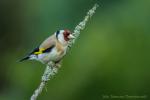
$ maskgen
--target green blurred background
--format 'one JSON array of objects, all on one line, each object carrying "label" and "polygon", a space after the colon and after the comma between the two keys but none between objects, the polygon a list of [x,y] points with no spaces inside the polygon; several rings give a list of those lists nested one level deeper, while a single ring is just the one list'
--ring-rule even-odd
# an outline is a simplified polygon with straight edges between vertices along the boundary
[{"label": "green blurred background", "polygon": [[[150,28],[150,0],[78,0],[0,0],[0,48],[1,57],[0,62],[0,100],[28,100],[35,89],[39,85],[41,77],[45,68],[45,66],[38,62],[34,61],[28,61],[21,63],[17,63],[18,60],[37,46],[47,37],[59,29],[67,29],[74,30],[74,28],[83,18],[88,10],[93,6],[95,2],[99,2],[100,6],[92,18],[88,23],[68,55],[64,58],[62,67],[54,78],[47,83],[47,92],[45,88],[37,100],[104,100],[103,96],[108,96],[113,95],[122,96],[126,95],[145,96],[143,99],[135,98],[131,98],[134,100],[150,100]],[[127,100],[130,98],[125,98],[122,100]],[[111,97],[106,100],[112,99]]]}]

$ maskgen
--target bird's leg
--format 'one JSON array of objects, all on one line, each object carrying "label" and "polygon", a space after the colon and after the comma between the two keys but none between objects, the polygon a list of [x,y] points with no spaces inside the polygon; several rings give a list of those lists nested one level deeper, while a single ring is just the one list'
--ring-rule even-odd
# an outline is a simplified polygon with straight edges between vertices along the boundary
[{"label": "bird's leg", "polygon": [[62,60],[58,60],[60,61],[56,61],[55,64],[57,68],[60,68],[61,66]]}]

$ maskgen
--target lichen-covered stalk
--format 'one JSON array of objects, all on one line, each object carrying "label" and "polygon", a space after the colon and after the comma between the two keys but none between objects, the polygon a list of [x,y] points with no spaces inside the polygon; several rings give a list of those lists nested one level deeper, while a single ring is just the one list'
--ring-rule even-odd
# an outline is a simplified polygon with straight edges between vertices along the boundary
[{"label": "lichen-covered stalk", "polygon": [[[41,79],[41,82],[38,88],[34,91],[33,95],[32,95],[30,100],[36,100],[39,95],[42,91],[46,84],[48,80],[50,80],[52,76],[54,76],[57,72],[60,66],[53,63],[54,62],[49,62],[47,65],[43,75]],[[70,51],[69,50],[73,44],[74,44],[76,39],[79,37],[80,33],[80,31],[84,29],[86,24],[90,17],[91,18],[95,12],[96,8],[97,10],[98,4],[95,4],[92,9],[90,9],[87,13],[87,14],[84,19],[84,20],[79,23],[75,28],[73,32],[74,33],[72,33],[75,38],[70,40],[69,43],[68,50],[66,51]]]},{"label": "lichen-covered stalk", "polygon": [[88,23],[89,18],[91,18],[95,12],[95,10],[98,9],[96,8],[100,6],[97,4],[95,4],[92,9],[90,9],[87,13],[87,14],[84,19],[84,20],[79,23],[75,28],[72,34],[74,34],[72,35],[76,37],[74,38],[73,39],[69,41],[69,47],[67,48],[71,48],[72,44],[74,44],[76,39],[77,39],[80,34],[80,31],[84,29],[86,25],[87,21]]}]

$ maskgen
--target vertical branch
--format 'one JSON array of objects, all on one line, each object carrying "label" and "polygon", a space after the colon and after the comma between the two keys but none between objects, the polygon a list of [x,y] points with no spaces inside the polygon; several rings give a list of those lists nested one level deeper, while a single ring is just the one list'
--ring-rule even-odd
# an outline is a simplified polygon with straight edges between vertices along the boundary
[{"label": "vertical branch", "polygon": [[71,47],[75,42],[75,40],[79,37],[80,33],[80,31],[81,31],[85,28],[86,24],[91,17],[92,17],[95,12],[98,6],[99,8],[99,5],[97,4],[95,4],[92,9],[91,9],[86,13],[88,14],[84,17],[83,21],[80,22],[75,28],[73,32],[74,33],[72,33],[75,38],[73,38],[73,39],[69,41],[69,46],[67,47],[71,48]]},{"label": "vertical branch", "polygon": [[[49,62],[47,65],[41,80],[41,82],[39,86],[34,92],[32,95],[30,100],[36,100],[39,95],[40,95],[48,80],[50,80],[52,76],[54,76],[57,72],[59,68],[58,65],[54,64],[53,62]],[[80,31],[84,29],[87,22],[88,22],[89,18],[91,18],[95,12],[96,8],[97,10],[98,4],[95,4],[92,9],[90,9],[87,13],[87,14],[84,19],[84,20],[79,23],[75,28],[73,32],[74,33],[72,33],[75,38],[70,40],[69,43],[68,50],[66,51],[70,51],[69,50],[73,44],[74,44],[76,39],[79,37],[80,33]]]},{"label": "vertical branch", "polygon": [[49,79],[57,73],[59,67],[52,62],[49,62],[47,65],[43,75],[41,79],[41,82],[38,88],[36,89],[31,97],[31,100],[36,100],[39,95],[42,91],[46,84]]}]

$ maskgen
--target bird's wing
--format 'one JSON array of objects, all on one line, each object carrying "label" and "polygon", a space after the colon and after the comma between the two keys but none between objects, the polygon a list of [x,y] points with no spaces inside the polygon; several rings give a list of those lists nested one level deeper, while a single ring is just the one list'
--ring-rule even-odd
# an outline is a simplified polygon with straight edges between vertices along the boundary
[{"label": "bird's wing", "polygon": [[29,55],[34,54],[37,52],[39,52],[39,47],[35,48]]},{"label": "bird's wing", "polygon": [[36,55],[44,53],[49,52],[51,51],[54,46],[55,48],[55,43],[56,45],[55,40],[55,36],[51,36],[49,37],[44,41],[41,43],[41,45],[36,48],[30,53],[28,54],[30,55],[35,54]]},{"label": "bird's wing", "polygon": [[55,47],[55,45],[51,45],[49,48],[43,49],[45,48],[40,48],[38,47],[34,49],[31,53],[28,54],[31,55],[33,54],[36,55],[49,52]]},{"label": "bird's wing", "polygon": [[56,43],[56,39],[55,35],[53,35],[49,37],[44,41],[43,41],[39,47],[39,49],[40,49],[44,52],[49,52],[54,46],[55,48]]}]

